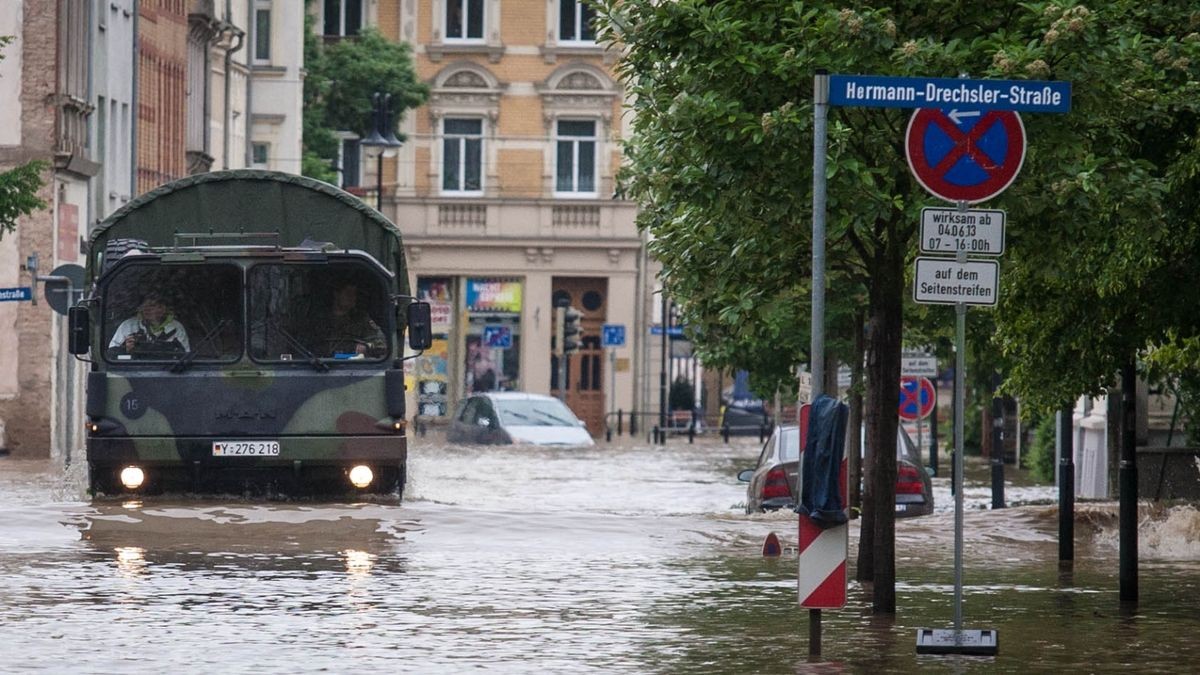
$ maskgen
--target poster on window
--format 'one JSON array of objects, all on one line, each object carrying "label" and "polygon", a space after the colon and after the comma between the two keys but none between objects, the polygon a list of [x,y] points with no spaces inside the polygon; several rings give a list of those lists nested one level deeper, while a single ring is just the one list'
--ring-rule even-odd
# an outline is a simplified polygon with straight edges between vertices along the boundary
[{"label": "poster on window", "polygon": [[418,395],[418,414],[431,417],[444,417],[447,413],[447,394],[449,379],[448,365],[449,343],[448,339],[433,339],[431,346],[417,360],[416,386]]},{"label": "poster on window", "polygon": [[469,278],[466,285],[466,307],[469,312],[486,312],[519,314],[522,306],[522,286],[521,281]]}]

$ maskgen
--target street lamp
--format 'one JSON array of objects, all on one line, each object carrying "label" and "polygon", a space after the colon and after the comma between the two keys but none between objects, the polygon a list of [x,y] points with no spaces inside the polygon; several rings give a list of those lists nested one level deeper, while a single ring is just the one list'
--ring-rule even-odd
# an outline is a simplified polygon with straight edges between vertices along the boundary
[{"label": "street lamp", "polygon": [[376,195],[376,210],[382,212],[382,158],[395,156],[401,143],[396,137],[391,127],[389,106],[391,95],[379,92],[375,92],[372,97],[373,107],[371,132],[367,137],[361,140],[360,144],[368,158],[376,158],[377,168]]}]

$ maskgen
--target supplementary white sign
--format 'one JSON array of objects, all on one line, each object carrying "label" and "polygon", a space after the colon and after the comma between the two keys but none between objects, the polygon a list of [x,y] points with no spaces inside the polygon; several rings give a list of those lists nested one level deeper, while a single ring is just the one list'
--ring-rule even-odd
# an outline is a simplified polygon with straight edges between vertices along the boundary
[{"label": "supplementary white sign", "polygon": [[928,207],[921,210],[921,226],[920,249],[921,253],[955,253],[962,251],[975,255],[1000,255],[1004,252],[1006,212],[1001,210],[974,209],[962,211],[952,208],[942,208]]},{"label": "supplementary white sign", "polygon": [[994,306],[997,301],[999,264],[995,261],[970,261],[962,263],[949,259],[918,257],[915,262],[914,299],[919,304],[959,304]]},{"label": "supplementary white sign", "polygon": [[902,356],[901,371],[902,376],[925,377],[935,377],[938,375],[937,362],[936,358],[932,356],[911,357]]}]

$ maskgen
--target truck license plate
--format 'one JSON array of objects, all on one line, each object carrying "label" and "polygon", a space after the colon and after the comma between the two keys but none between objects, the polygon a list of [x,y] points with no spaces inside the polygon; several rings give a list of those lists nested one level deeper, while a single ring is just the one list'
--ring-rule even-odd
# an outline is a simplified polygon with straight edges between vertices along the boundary
[{"label": "truck license plate", "polygon": [[278,456],[280,452],[279,441],[213,441],[212,456]]}]

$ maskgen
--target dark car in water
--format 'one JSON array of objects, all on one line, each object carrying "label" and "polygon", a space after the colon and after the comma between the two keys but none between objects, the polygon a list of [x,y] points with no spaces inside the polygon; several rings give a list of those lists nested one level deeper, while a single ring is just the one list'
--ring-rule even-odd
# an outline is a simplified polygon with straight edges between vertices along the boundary
[{"label": "dark car in water", "polygon": [[[795,425],[783,425],[776,427],[762,448],[755,468],[742,470],[738,475],[739,480],[748,483],[745,505],[746,513],[776,510],[780,508],[794,508],[799,495],[799,427]],[[901,517],[925,515],[933,511],[932,483],[922,464],[917,449],[905,431],[900,427],[897,438],[896,516]]]}]

